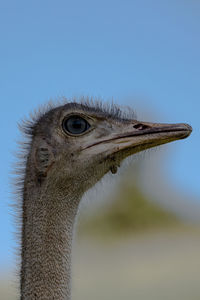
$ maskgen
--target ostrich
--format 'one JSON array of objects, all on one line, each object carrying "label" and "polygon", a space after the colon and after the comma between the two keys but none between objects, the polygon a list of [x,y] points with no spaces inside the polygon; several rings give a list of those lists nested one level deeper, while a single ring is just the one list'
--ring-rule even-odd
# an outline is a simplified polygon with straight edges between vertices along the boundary
[{"label": "ostrich", "polygon": [[23,131],[28,138],[23,155],[25,159],[24,169],[21,179],[21,242],[20,300],[71,300],[71,254],[74,225],[80,201],[84,193],[98,182],[108,172],[116,173],[119,165],[125,158],[140,151],[176,140],[188,137],[193,129],[187,124],[167,124],[140,122],[130,113],[124,113],[115,105],[106,106],[100,102],[87,101],[71,102],[49,108],[35,117],[30,121],[23,123]]}]

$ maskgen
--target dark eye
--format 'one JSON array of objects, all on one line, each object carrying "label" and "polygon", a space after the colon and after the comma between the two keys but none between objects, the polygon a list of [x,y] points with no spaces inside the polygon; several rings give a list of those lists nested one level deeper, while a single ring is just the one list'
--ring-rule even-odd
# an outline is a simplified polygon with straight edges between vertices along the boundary
[{"label": "dark eye", "polygon": [[90,128],[90,125],[86,120],[79,116],[74,116],[76,115],[69,117],[63,120],[63,128],[65,132],[76,135],[81,134],[86,131]]}]

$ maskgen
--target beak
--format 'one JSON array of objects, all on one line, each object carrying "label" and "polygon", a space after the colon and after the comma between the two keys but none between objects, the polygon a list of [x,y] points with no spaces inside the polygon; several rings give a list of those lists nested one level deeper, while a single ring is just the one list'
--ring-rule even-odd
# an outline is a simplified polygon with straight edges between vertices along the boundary
[{"label": "beak", "polygon": [[190,135],[192,131],[192,127],[190,125],[182,123],[176,124],[170,124],[148,123],[139,123],[134,121],[131,125],[132,126],[128,125],[127,131],[109,140],[109,144],[111,142],[117,146],[117,149],[114,150],[114,153],[119,151],[126,150],[128,155],[136,153],[140,151],[167,143],[177,140],[186,138]]},{"label": "beak", "polygon": [[190,125],[182,123],[176,124],[167,124],[140,122],[134,120],[120,126],[120,130],[109,138],[101,140],[95,143],[89,145],[84,149],[92,148],[96,149],[100,147],[102,152],[106,151],[109,157],[116,154],[119,156],[119,160],[121,160],[128,156],[147,149],[177,140],[186,138],[190,135],[192,131],[192,127]]}]

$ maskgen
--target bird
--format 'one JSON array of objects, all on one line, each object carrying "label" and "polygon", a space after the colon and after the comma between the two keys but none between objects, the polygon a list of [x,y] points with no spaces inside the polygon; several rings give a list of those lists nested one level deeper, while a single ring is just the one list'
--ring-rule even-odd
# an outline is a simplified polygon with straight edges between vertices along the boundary
[{"label": "bird", "polygon": [[101,101],[83,98],[78,100],[66,100],[62,103],[49,105],[35,114],[28,120],[22,122],[20,126],[25,138],[21,155],[21,173],[18,179],[20,231],[20,300],[71,300],[71,257],[75,223],[80,201],[85,192],[90,189],[109,172],[115,174],[123,160],[132,155],[150,148],[188,137],[192,130],[191,126],[185,123],[171,124],[143,122],[138,121],[131,109],[125,110],[115,104],[106,104]]}]

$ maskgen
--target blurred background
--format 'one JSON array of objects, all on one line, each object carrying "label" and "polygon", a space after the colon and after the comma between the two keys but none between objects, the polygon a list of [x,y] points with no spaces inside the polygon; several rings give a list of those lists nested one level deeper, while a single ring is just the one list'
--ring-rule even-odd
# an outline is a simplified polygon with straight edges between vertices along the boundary
[{"label": "blurred background", "polygon": [[171,0],[167,1],[145,0],[106,0],[42,1],[0,0],[0,95],[1,107],[0,112],[1,156],[0,198],[0,300],[16,300],[16,268],[17,262],[15,256],[16,241],[14,236],[15,226],[9,205],[13,200],[10,184],[12,165],[16,160],[13,153],[17,151],[16,140],[21,139],[16,123],[36,108],[50,99],[54,100],[64,96],[68,98],[83,96],[97,97],[104,101],[113,101],[119,105],[132,106],[140,120],[159,122],[187,122],[193,126],[193,133],[188,139],[163,146],[138,155],[124,163],[117,175],[109,174],[104,181],[86,194],[82,202],[77,225],[77,234],[74,244],[73,267],[73,299],[131,299],[196,300],[200,298],[200,258],[200,209],[199,158],[200,140],[199,136],[200,88],[200,2],[195,0]]}]

